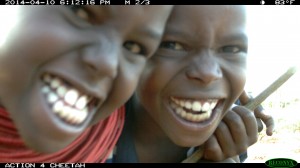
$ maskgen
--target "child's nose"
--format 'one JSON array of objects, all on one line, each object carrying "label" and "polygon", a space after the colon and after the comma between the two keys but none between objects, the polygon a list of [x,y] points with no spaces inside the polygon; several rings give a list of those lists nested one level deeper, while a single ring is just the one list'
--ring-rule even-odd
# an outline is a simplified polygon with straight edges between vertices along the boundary
[{"label": "child's nose", "polygon": [[118,67],[119,61],[119,52],[118,48],[116,44],[112,44],[112,42],[107,41],[105,41],[101,43],[94,44],[92,45],[85,49],[87,50],[82,54],[82,61],[89,72],[92,75],[96,77],[100,77],[115,78],[117,74]]},{"label": "child's nose", "polygon": [[223,77],[222,71],[219,64],[216,59],[209,55],[198,55],[192,60],[186,72],[186,74],[188,78],[193,80],[197,80],[203,83],[204,84],[210,84],[210,83]]}]

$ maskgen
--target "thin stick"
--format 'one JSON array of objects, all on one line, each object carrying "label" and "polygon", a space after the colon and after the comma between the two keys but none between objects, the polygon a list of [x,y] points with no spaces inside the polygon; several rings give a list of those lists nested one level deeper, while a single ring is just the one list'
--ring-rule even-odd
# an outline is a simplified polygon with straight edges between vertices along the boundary
[{"label": "thin stick", "polygon": [[[260,104],[270,95],[275,91],[288,80],[291,76],[295,74],[296,70],[296,67],[291,67],[275,81],[263,91],[256,97],[244,106],[252,111]],[[195,163],[202,158],[204,151],[203,147],[201,146],[199,149],[186,159],[181,162],[183,163]]]},{"label": "thin stick", "polygon": [[202,146],[200,146],[198,150],[194,152],[194,153],[184,160],[183,159],[182,163],[195,163],[202,158],[203,154],[204,154],[204,150]]},{"label": "thin stick", "polygon": [[291,67],[275,81],[263,91],[251,101],[244,106],[253,111],[256,107],[260,104],[270,95],[275,91],[288,80],[291,76],[295,74],[296,71],[296,67]]}]

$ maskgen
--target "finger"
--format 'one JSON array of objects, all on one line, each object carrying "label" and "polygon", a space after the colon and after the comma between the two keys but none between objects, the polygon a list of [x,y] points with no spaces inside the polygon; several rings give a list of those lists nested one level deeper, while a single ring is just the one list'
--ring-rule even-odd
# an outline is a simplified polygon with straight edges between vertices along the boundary
[{"label": "finger", "polygon": [[237,155],[240,151],[240,144],[235,144],[235,142],[233,138],[232,134],[230,130],[225,122],[220,122],[217,129],[216,130],[214,134],[216,137],[222,151],[223,155],[224,158],[223,159]]},{"label": "finger", "polygon": [[258,128],[258,132],[261,132],[262,131],[264,127],[262,122],[260,118],[256,118]]},{"label": "finger", "polygon": [[259,118],[265,123],[267,130],[266,132],[268,136],[271,136],[272,135],[275,128],[275,125],[274,118],[270,115],[265,114],[265,111],[263,109],[259,109],[255,111],[256,118],[257,117]]},{"label": "finger", "polygon": [[267,128],[266,132],[268,136],[271,136],[273,134],[275,127],[275,123],[273,117],[271,117],[269,118],[263,119],[264,122]]},{"label": "finger", "polygon": [[216,135],[212,135],[205,143],[204,148],[204,159],[209,160],[215,161],[219,161],[223,160],[223,153],[221,148],[215,136]]},{"label": "finger", "polygon": [[258,133],[257,132],[258,128],[256,118],[252,112],[248,109],[242,106],[238,106],[234,108],[235,112],[238,113],[242,120],[244,124],[248,138],[249,145],[251,145],[257,142],[258,137]]},{"label": "finger", "polygon": [[[236,108],[234,108],[234,111],[229,111],[224,117],[222,121],[226,124],[229,129],[231,136],[235,144],[239,144],[247,141],[248,137],[244,123],[242,119],[239,115],[239,114],[235,112],[236,110]],[[238,111],[238,108],[237,109]]]}]

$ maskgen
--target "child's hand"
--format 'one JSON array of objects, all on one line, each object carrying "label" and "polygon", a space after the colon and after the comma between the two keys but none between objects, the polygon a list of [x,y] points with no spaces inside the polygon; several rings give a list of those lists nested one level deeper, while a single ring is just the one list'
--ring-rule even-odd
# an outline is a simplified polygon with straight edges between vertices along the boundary
[{"label": "child's hand", "polygon": [[[273,134],[274,128],[275,126],[273,117],[271,115],[267,115],[264,111],[263,107],[260,104],[254,111],[254,113],[257,119],[258,128],[258,132],[261,132],[263,130],[263,126],[262,121],[263,121],[267,128],[266,133],[269,137],[270,136]],[[247,103],[253,99],[251,95],[249,95],[244,91],[243,91],[239,98],[240,101],[242,105],[246,105]]]},{"label": "child's hand", "polygon": [[267,127],[266,132],[267,135],[270,136],[272,135],[275,127],[274,120],[272,116],[271,115],[267,115],[264,110],[262,106],[260,104],[254,111],[255,116],[257,120],[258,128],[258,132],[261,132],[263,128],[262,120],[263,122],[266,126]]},{"label": "child's hand", "polygon": [[241,106],[236,106],[226,114],[226,115],[220,123],[213,135],[212,135],[204,145],[204,158],[202,159],[216,161],[221,161],[228,158],[233,156],[238,155],[246,151],[248,147],[257,142],[258,136],[257,129],[257,122],[253,112],[246,108]]}]

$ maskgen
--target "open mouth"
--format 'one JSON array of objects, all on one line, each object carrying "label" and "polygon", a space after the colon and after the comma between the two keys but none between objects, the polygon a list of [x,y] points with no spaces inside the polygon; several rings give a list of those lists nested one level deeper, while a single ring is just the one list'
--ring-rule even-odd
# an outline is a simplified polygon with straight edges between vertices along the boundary
[{"label": "open mouth", "polygon": [[68,124],[73,125],[81,125],[88,117],[88,115],[92,113],[97,107],[99,103],[98,99],[85,93],[74,86],[73,87],[70,83],[59,77],[51,74],[46,73],[42,75],[43,86],[42,87],[42,91],[49,106],[52,112],[61,120]]},{"label": "open mouth", "polygon": [[198,100],[184,99],[172,97],[170,102],[171,108],[175,111],[177,115],[185,120],[193,122],[202,122],[207,120],[211,118],[213,110],[215,109],[220,99],[204,99]]}]

